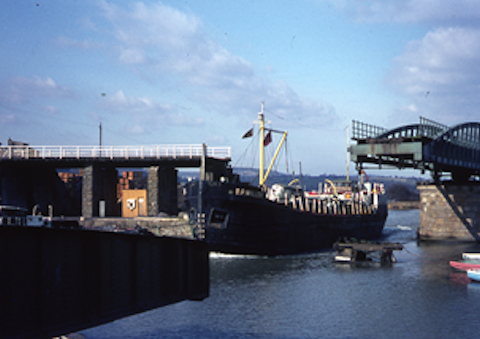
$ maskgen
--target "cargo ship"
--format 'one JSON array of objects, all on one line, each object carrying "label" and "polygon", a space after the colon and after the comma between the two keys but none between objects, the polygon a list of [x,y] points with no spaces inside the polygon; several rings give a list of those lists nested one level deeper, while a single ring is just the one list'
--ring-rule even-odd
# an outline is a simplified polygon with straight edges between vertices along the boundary
[{"label": "cargo ship", "polygon": [[274,161],[288,133],[283,131],[282,139],[266,172],[263,167],[263,149],[269,138],[269,133],[265,138],[265,133],[274,131],[265,128],[263,103],[262,109],[258,116],[260,140],[259,186],[241,182],[238,175],[223,176],[215,181],[196,181],[188,184],[185,202],[189,211],[194,237],[207,242],[211,251],[235,254],[245,254],[275,256],[311,252],[329,248],[338,240],[348,238],[359,240],[374,240],[381,236],[388,212],[385,193],[382,185],[363,181],[354,182],[347,180],[340,182],[326,180],[322,192],[304,192],[295,181],[287,185],[275,184],[270,187],[265,185]]}]

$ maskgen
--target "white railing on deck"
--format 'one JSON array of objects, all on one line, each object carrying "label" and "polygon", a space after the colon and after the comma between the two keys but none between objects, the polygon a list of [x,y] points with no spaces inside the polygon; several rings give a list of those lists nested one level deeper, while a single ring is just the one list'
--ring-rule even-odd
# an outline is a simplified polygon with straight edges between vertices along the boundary
[{"label": "white railing on deck", "polygon": [[[86,159],[90,158],[117,159],[138,159],[187,158],[193,158],[202,156],[202,150],[203,146],[199,144],[193,145],[161,145],[139,146],[44,146],[16,145],[0,146],[0,159],[12,159],[16,158],[25,159]],[[221,159],[231,159],[231,147],[206,147],[207,155],[209,157]]]}]

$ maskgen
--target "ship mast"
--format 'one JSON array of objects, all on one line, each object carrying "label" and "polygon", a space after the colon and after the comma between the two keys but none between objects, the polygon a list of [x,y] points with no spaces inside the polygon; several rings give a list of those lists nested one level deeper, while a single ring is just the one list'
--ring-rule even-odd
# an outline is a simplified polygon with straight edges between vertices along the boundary
[{"label": "ship mast", "polygon": [[260,122],[260,153],[259,176],[259,186],[263,187],[265,184],[275,161],[283,144],[285,141],[287,135],[287,131],[280,131],[269,129],[269,133],[270,132],[282,133],[283,135],[274,155],[266,172],[266,174],[264,170],[264,162],[265,132],[264,109],[264,103],[262,102],[261,108],[261,112],[259,112],[258,118]]},{"label": "ship mast", "polygon": [[346,180],[349,181],[349,172],[350,154],[350,147],[349,130],[349,125],[347,125],[346,128],[347,145],[346,164]]},{"label": "ship mast", "polygon": [[259,186],[262,186],[264,183],[264,132],[265,128],[264,119],[264,102],[262,102],[261,105],[261,112],[258,113],[258,118],[260,122],[260,155],[259,174]]}]

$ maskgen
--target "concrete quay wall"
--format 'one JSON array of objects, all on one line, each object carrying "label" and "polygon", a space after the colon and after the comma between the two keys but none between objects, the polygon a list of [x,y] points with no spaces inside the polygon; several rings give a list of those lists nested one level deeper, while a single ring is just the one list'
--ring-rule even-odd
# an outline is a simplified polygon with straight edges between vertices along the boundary
[{"label": "concrete quay wall", "polygon": [[480,184],[475,183],[463,184],[456,184],[448,183],[446,184],[440,184],[418,185],[417,188],[420,193],[420,225],[418,231],[418,236],[420,240],[446,240],[469,241],[480,241]]},{"label": "concrete quay wall", "polygon": [[145,217],[123,218],[119,217],[93,218],[79,218],[78,222],[80,226],[89,229],[116,232],[128,232],[137,233],[140,231],[147,231],[156,236],[164,236],[178,238],[193,239],[191,226],[188,218],[182,212],[178,216],[158,217]]},{"label": "concrete quay wall", "polygon": [[185,300],[203,300],[209,296],[209,251],[206,243],[192,240],[167,237],[144,236],[132,234],[42,227],[1,226],[0,231],[0,338],[49,338],[103,324],[124,317]]}]

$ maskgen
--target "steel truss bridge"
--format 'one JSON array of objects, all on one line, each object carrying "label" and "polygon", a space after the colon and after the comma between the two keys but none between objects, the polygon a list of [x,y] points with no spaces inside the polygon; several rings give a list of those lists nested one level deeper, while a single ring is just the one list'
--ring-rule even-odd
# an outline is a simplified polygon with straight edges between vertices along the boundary
[{"label": "steel truss bridge", "polygon": [[364,168],[364,164],[375,164],[380,168],[385,165],[395,167],[400,169],[407,168],[419,169],[423,172],[430,171],[435,179],[445,174],[450,174],[455,181],[466,181],[473,176],[480,176],[480,123],[471,122],[449,127],[425,118],[420,117],[420,123],[407,125],[390,130],[356,121],[353,120],[352,137],[357,143],[350,147],[351,156],[359,171]]}]

